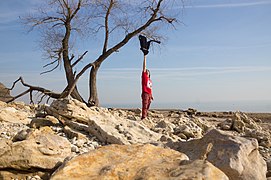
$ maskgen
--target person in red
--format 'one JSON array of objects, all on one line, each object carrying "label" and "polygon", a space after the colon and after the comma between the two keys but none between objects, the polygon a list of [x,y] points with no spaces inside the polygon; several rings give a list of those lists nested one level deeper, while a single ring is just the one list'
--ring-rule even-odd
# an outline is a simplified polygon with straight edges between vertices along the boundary
[{"label": "person in red", "polygon": [[152,82],[150,78],[150,72],[147,68],[146,70],[146,57],[149,52],[150,43],[153,42],[160,44],[160,41],[155,40],[151,40],[147,41],[147,39],[145,36],[141,35],[139,35],[140,46],[141,48],[139,49],[143,52],[144,56],[143,64],[142,79],[142,95],[141,93],[142,101],[142,115],[141,119],[143,119],[147,117],[148,112],[152,99],[153,101],[152,90]]},{"label": "person in red", "polygon": [[142,77],[142,95],[141,93],[142,101],[142,115],[141,119],[143,119],[147,117],[148,112],[152,99],[153,101],[152,90],[152,82],[150,78],[150,72],[147,68],[146,70],[146,55],[144,54],[143,66]]}]

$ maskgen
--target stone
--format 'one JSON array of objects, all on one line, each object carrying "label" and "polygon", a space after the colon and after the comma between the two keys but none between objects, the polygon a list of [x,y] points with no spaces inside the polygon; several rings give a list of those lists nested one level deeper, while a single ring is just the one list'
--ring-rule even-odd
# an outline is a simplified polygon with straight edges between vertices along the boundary
[{"label": "stone", "polygon": [[267,166],[267,171],[268,171],[266,175],[267,177],[271,177],[271,156],[270,158],[266,160]]},{"label": "stone", "polygon": [[232,119],[226,119],[226,120],[218,124],[218,127],[222,129],[223,130],[231,130],[232,128]]},{"label": "stone", "polygon": [[34,117],[35,115],[34,111],[32,110],[30,106],[26,105],[23,103],[16,102],[10,103],[2,103],[4,102],[0,103],[0,122],[19,123],[25,124],[29,124],[31,120],[31,117]]},{"label": "stone", "polygon": [[111,145],[102,147],[98,149],[76,157],[71,160],[66,162],[59,168],[55,171],[50,180],[75,179],[123,179],[127,180],[142,179],[155,179],[159,180],[168,179],[199,179],[214,180],[212,179],[228,180],[227,176],[221,171],[206,161],[196,161],[190,162],[185,154],[169,149],[158,147],[148,144],[143,145],[141,144],[136,144],[132,145]]},{"label": "stone", "polygon": [[13,123],[5,122],[1,122],[0,131],[0,139],[8,139],[10,140],[14,138],[14,135],[15,137],[17,133],[23,130],[27,130],[26,131],[30,128],[26,125],[21,123]]},{"label": "stone", "polygon": [[31,122],[30,123],[30,127],[34,128],[38,128],[46,126],[56,126],[60,124],[58,120],[57,119],[52,117],[53,116],[46,116],[46,118],[42,118],[38,117],[39,118],[33,118]]},{"label": "stone", "polygon": [[136,116],[137,115],[141,115],[141,109],[139,108],[138,107],[135,111]]},{"label": "stone", "polygon": [[26,140],[28,136],[31,131],[31,129],[25,129],[27,130],[22,130],[17,133],[13,138],[12,140],[13,142]]},{"label": "stone", "polygon": [[[65,126],[64,125],[63,131],[69,139],[75,139],[73,138],[78,139],[87,139],[86,131],[81,131],[74,129],[69,128],[71,127]],[[75,124],[74,122],[73,124]]]},{"label": "stone", "polygon": [[10,94],[10,90],[6,87],[5,88],[4,84],[0,83],[0,101],[6,102],[12,99],[13,98]]},{"label": "stone", "polygon": [[161,135],[154,132],[145,127],[139,123],[122,117],[112,115],[108,110],[109,109],[94,107],[89,109],[85,104],[73,99],[61,99],[54,102],[45,110],[50,114],[56,117],[66,117],[65,123],[69,123],[69,121],[73,121],[80,122],[88,124],[88,130],[87,130],[90,134],[95,136],[101,141],[108,144],[123,144],[146,143],[156,141],[160,139]]},{"label": "stone", "polygon": [[[205,180],[229,180],[229,179],[224,173],[209,162],[208,161],[200,160],[197,160],[189,162],[185,161],[184,161],[180,163],[180,166],[175,169],[170,171],[169,174],[170,179],[185,179],[190,180],[194,179]],[[157,179],[163,179],[163,177],[157,177]],[[167,178],[169,177],[164,177]]]},{"label": "stone", "polygon": [[53,134],[53,131],[48,128],[42,128],[44,129],[34,131],[28,134],[27,138],[22,141],[13,142],[9,140],[0,140],[0,169],[6,169],[10,168],[19,170],[20,171],[35,169],[39,169],[52,170],[57,167],[59,163],[63,162],[65,158],[71,154],[71,149],[69,141],[59,136]]},{"label": "stone", "polygon": [[[196,160],[205,157],[210,162],[224,172],[230,179],[239,180],[253,180],[258,179],[264,180],[267,170],[266,164],[262,157],[259,153],[258,148],[258,144],[256,139],[249,139],[241,137],[234,136],[229,133],[214,129],[208,132],[203,138],[184,142],[168,143],[167,145],[172,148],[188,155],[191,160]],[[212,148],[207,151],[208,146],[211,142]]]},{"label": "stone", "polygon": [[241,134],[242,136],[256,138],[258,142],[258,144],[267,148],[270,148],[271,146],[271,133],[268,131],[264,131],[256,122],[253,118],[248,117],[245,113],[239,112],[235,112],[232,119],[227,119],[223,122],[217,125],[223,130],[232,130],[237,132]]},{"label": "stone", "polygon": [[191,138],[201,138],[202,136],[203,131],[200,126],[199,126],[188,118],[185,117],[177,120],[179,121],[175,124],[178,124],[174,129],[173,135],[174,134],[178,136],[186,139],[187,140]]},{"label": "stone", "polygon": [[168,124],[170,123],[164,120],[163,120],[159,122],[158,123],[156,126],[158,128],[167,128],[168,127],[167,123]]},{"label": "stone", "polygon": [[192,108],[188,108],[188,110],[186,112],[187,114],[193,116],[191,115],[196,115],[197,111],[197,110]]},{"label": "stone", "polygon": [[7,170],[0,170],[0,179],[3,180],[35,180],[37,179],[33,177],[39,177],[39,179],[46,180],[48,180],[50,177],[50,173],[48,172],[37,171],[35,172],[24,172],[13,170],[5,171]]}]

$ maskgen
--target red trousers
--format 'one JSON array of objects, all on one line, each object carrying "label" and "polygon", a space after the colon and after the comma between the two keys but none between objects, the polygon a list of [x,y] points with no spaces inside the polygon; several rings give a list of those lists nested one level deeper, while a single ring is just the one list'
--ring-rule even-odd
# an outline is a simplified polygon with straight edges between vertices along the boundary
[{"label": "red trousers", "polygon": [[143,92],[141,96],[142,98],[142,115],[141,119],[145,119],[143,118],[147,117],[148,111],[151,103],[151,99],[152,95],[145,92]]}]

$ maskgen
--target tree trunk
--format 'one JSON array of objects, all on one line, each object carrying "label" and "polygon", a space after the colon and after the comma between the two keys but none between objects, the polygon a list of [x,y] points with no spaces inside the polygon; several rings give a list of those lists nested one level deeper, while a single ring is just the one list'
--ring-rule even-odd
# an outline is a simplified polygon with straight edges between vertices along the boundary
[{"label": "tree trunk", "polygon": [[[62,53],[63,57],[64,67],[66,75],[66,78],[68,85],[66,89],[63,91],[67,91],[68,92],[72,86],[73,82],[74,84],[75,78],[73,72],[73,71],[70,59],[69,58],[69,41],[70,37],[71,29],[70,21],[67,21],[65,25],[66,29],[66,32],[62,42],[63,51]],[[78,90],[76,85],[71,94],[72,97],[80,101],[81,102],[85,102],[81,96],[78,91]]]},{"label": "tree trunk", "polygon": [[99,101],[97,87],[96,83],[97,73],[100,66],[100,64],[97,65],[92,67],[90,72],[89,83],[89,94],[88,105],[91,106],[99,106]]}]

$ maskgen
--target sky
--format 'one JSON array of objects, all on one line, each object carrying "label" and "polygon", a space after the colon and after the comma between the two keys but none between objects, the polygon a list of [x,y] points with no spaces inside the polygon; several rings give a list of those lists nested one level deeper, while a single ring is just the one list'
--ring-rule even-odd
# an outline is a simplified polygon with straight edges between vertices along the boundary
[{"label": "sky", "polygon": [[[154,100],[150,108],[173,108],[182,109],[193,108],[203,111],[239,110],[244,111],[271,112],[271,85],[270,81],[271,73],[271,0],[192,0],[186,2],[180,18],[181,23],[177,24],[175,29],[170,28],[163,31],[167,38],[160,46],[153,46],[147,58],[147,67],[151,72],[151,78],[153,82],[153,92]],[[42,55],[42,51],[38,46],[38,33],[34,32],[28,33],[26,29],[19,21],[19,17],[31,12],[37,2],[36,0],[0,0],[0,82],[10,88],[15,80],[22,76],[25,82],[32,85],[44,87],[60,93],[66,85],[63,67],[57,69],[51,73],[40,75],[44,70],[43,66],[49,62]],[[98,73],[98,93],[101,105],[105,107],[126,107],[141,108],[141,76],[143,55],[139,48],[139,40],[135,37],[125,46],[103,63]],[[94,59],[101,48],[98,42],[94,45],[84,42],[78,53],[89,51],[83,63],[87,63],[89,59]],[[79,91],[86,100],[88,97],[88,72],[78,83]],[[11,93],[15,95],[26,89],[19,85]],[[27,102],[30,96],[25,96],[19,100]]]}]

